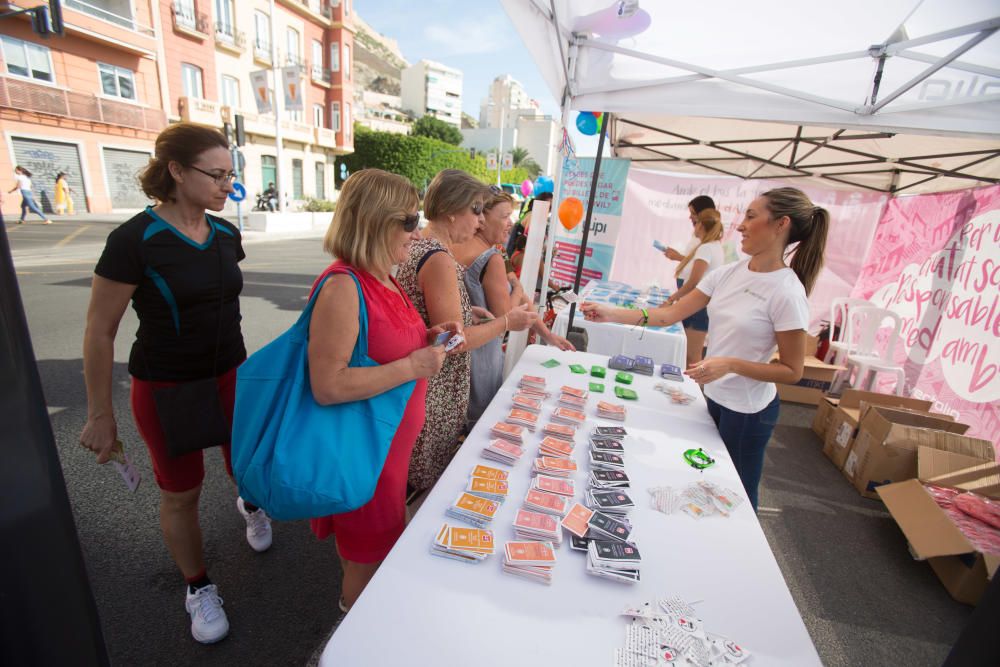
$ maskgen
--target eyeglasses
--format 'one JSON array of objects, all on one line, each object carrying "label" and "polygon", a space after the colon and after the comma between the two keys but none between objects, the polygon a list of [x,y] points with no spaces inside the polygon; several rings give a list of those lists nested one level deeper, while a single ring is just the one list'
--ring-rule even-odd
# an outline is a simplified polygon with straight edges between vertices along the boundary
[{"label": "eyeglasses", "polygon": [[415,213],[406,216],[402,221],[402,225],[405,232],[411,233],[417,229],[420,219],[419,213]]},{"label": "eyeglasses", "polygon": [[213,179],[218,186],[223,187],[233,182],[236,178],[236,173],[231,171],[214,173],[206,171],[196,166],[190,165],[189,168],[193,169]]},{"label": "eyeglasses", "polygon": [[478,216],[483,213],[485,207],[482,202],[474,202],[470,207],[473,214]]}]

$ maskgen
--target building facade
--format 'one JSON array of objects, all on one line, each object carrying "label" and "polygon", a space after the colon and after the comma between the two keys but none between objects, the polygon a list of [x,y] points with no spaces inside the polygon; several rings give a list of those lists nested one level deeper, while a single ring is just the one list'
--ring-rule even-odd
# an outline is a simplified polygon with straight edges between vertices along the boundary
[{"label": "building facade", "polygon": [[[241,179],[251,196],[278,178],[274,113],[258,115],[249,72],[271,68],[276,56],[279,66],[299,65],[304,110],[282,113],[282,189],[292,202],[310,197],[332,198],[335,156],[351,151],[353,83],[350,68],[353,45],[352,1],[276,0],[273,18],[267,0],[91,0],[87,2],[63,1],[66,36],[43,39],[33,33],[27,20],[7,20],[3,26],[0,72],[0,118],[3,122],[0,173],[9,175],[17,163],[33,172],[36,198],[50,206],[55,173],[66,170],[77,211],[104,212],[133,210],[149,203],[136,184],[136,174],[149,160],[157,133],[172,122],[187,121],[219,128],[243,114],[247,136]],[[8,215],[19,210],[19,200],[8,196],[3,209]],[[33,7],[37,2],[6,2],[7,8]],[[282,98],[280,84],[271,101]]]},{"label": "building facade", "polygon": [[517,118],[521,116],[535,116],[540,114],[537,101],[530,98],[521,84],[509,75],[500,75],[495,78],[491,84],[487,97],[482,100],[480,108],[479,128],[498,128],[502,125],[506,128],[516,128]]},{"label": "building facade", "polygon": [[418,118],[430,114],[461,129],[463,75],[461,71],[432,61],[421,60],[402,71],[400,84],[403,109]]},{"label": "building facade", "polygon": [[520,83],[507,74],[495,77],[490,86],[487,97],[482,100],[480,108],[480,128],[462,129],[463,139],[461,146],[483,152],[496,150],[502,142],[501,152],[507,152],[516,147],[525,149],[529,155],[542,169],[542,173],[552,175],[558,167],[558,147],[561,141],[561,124],[551,117],[542,114],[536,101],[531,99]]}]

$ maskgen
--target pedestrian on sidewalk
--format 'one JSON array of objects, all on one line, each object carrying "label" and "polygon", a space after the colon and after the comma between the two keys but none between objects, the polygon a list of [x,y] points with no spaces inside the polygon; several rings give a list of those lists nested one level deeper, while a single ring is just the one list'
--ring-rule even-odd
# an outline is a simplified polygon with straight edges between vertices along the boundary
[{"label": "pedestrian on sidewalk", "polygon": [[[130,301],[140,322],[129,360],[132,416],[149,452],[160,493],[160,523],[167,549],[187,582],[185,605],[191,617],[191,633],[198,642],[212,643],[225,638],[230,627],[217,588],[207,576],[198,511],[204,471],[202,448],[220,444],[228,474],[231,478],[230,439],[237,368],[246,358],[239,303],[243,280],[238,264],[245,257],[238,228],[205,210],[221,211],[232,188],[233,166],[226,138],[217,130],[188,123],[177,123],[164,130],[155,141],[155,155],[139,179],[144,193],[157,202],[112,231],[95,270],[84,341],[84,369],[88,401],[88,418],[80,439],[81,445],[95,453],[98,464],[109,461],[118,435],[112,402],[112,375],[115,337],[123,314]],[[246,521],[246,539],[256,552],[270,548],[272,538],[270,520],[263,511],[238,498],[235,505]]]},{"label": "pedestrian on sidewalk", "polygon": [[15,168],[15,175],[16,185],[8,192],[12,193],[19,190],[22,198],[21,207],[21,212],[18,224],[24,224],[28,210],[30,210],[42,218],[43,224],[51,224],[51,222],[45,215],[33,198],[31,177],[32,173],[18,164]]},{"label": "pedestrian on sidewalk", "polygon": [[54,206],[57,215],[74,215],[74,204],[71,196],[72,190],[68,182],[66,172],[60,171],[57,175],[55,181],[55,197]]}]

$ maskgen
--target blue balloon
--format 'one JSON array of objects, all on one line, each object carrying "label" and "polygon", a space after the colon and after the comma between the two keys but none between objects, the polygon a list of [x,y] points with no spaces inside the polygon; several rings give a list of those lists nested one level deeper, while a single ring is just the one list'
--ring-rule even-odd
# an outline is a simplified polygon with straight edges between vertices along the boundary
[{"label": "blue balloon", "polygon": [[543,175],[538,177],[534,185],[533,195],[536,197],[546,192],[552,193],[554,190],[554,182],[552,178]]},{"label": "blue balloon", "polygon": [[576,126],[579,132],[582,134],[590,136],[596,134],[598,130],[598,119],[590,112],[579,112],[576,121]]}]

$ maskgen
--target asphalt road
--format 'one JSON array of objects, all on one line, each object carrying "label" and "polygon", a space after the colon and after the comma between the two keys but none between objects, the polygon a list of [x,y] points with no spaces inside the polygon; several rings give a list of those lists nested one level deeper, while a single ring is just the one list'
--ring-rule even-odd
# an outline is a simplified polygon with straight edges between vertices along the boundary
[{"label": "asphalt road", "polygon": [[[77,442],[87,414],[81,348],[92,271],[107,235],[118,222],[91,220],[7,226],[21,293],[78,533],[112,662],[117,665],[303,665],[328,634],[339,615],[340,568],[332,542],[317,542],[305,522],[274,523],[274,545],[267,553],[255,554],[245,541],[245,524],[235,508],[236,490],[224,471],[220,452],[208,451],[201,514],[209,575],[218,584],[232,628],[229,637],[215,646],[202,646],[191,639],[184,603],[184,583],[162,543],[158,520],[158,493],[144,446],[136,432],[128,406],[127,356],[137,322],[129,308],[115,342],[114,399],[120,436],[144,478],[137,492],[131,495],[111,466],[98,466]],[[243,269],[245,284],[241,304],[247,349],[253,352],[287,328],[298,315],[314,276],[329,263],[318,238],[262,242],[248,237]]]}]

